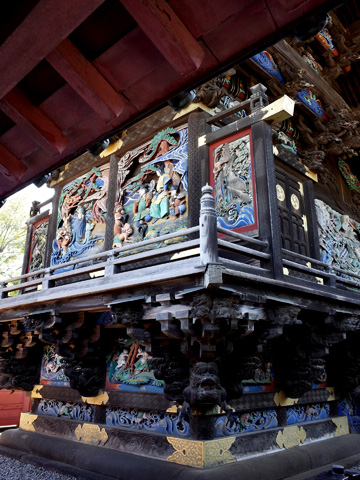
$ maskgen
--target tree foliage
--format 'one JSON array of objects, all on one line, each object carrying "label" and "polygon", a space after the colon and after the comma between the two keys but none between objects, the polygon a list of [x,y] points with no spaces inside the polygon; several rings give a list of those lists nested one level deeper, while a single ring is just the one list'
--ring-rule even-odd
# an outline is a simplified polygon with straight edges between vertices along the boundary
[{"label": "tree foliage", "polygon": [[6,279],[14,277],[21,274],[21,270],[25,244],[26,234],[26,226],[25,221],[28,216],[28,210],[27,201],[24,196],[14,195],[8,199],[4,206],[0,210],[0,279]]}]

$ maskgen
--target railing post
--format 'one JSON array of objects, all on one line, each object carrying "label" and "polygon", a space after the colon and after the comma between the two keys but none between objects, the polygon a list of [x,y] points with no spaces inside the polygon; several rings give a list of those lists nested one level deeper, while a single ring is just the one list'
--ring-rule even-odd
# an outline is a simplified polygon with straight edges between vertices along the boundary
[{"label": "railing post", "polygon": [[219,261],[218,254],[217,231],[217,218],[215,208],[215,198],[211,195],[213,188],[207,184],[206,186],[202,187],[202,193],[200,211],[200,261],[202,265],[207,267],[205,272],[204,287],[217,286],[222,283],[222,267]]},{"label": "railing post", "polygon": [[105,271],[104,273],[105,277],[107,276],[111,276],[119,272],[119,268],[115,263],[114,265],[115,255],[113,252],[114,251],[110,251],[107,257],[107,263],[105,267]]},{"label": "railing post", "polygon": [[7,284],[6,282],[1,282],[0,286],[1,288],[1,293],[0,298],[3,299],[8,297],[8,292],[4,292],[3,289],[6,288]]},{"label": "railing post", "polygon": [[45,271],[44,276],[42,280],[42,290],[44,290],[48,289],[52,287],[54,282],[51,279],[51,272],[50,268],[46,268]]}]

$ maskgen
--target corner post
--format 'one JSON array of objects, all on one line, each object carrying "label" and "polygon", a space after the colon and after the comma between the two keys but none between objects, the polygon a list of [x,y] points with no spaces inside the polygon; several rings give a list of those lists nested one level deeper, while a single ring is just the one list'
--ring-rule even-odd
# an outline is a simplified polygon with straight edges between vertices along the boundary
[{"label": "corner post", "polygon": [[219,286],[222,282],[222,267],[219,261],[218,254],[217,231],[217,218],[215,208],[215,200],[211,193],[212,193],[212,187],[207,184],[206,186],[202,187],[202,192],[200,212],[200,259],[201,265],[206,266],[206,269],[204,279],[204,285],[206,288]]}]

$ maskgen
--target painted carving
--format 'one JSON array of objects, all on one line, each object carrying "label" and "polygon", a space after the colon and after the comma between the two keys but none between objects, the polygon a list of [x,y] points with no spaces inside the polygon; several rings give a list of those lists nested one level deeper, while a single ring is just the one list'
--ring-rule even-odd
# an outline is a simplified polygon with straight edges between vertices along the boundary
[{"label": "painted carving", "polygon": [[139,342],[133,339],[119,340],[120,346],[112,356],[108,364],[107,382],[106,389],[116,389],[130,391],[144,391],[156,393],[162,393],[164,382],[155,378],[151,363],[151,355],[145,350],[145,346]]},{"label": "painted carving", "polygon": [[38,270],[44,267],[44,261],[46,245],[46,241],[49,222],[47,219],[35,225],[32,237],[30,257],[29,267],[28,271],[33,271]]},{"label": "painted carving", "polygon": [[232,76],[228,75],[218,80],[221,87],[227,91],[227,94],[234,98],[234,99],[244,101],[247,95],[246,88],[244,81],[236,74]]},{"label": "painted carving", "polygon": [[218,417],[215,424],[216,436],[217,437],[225,436],[254,431],[262,430],[278,426],[278,422],[276,410],[272,409],[270,410],[247,412],[239,414],[234,414],[235,422],[231,427],[227,421],[227,418],[223,415]]},{"label": "painted carving", "polygon": [[218,224],[222,227],[231,230],[235,230],[248,231],[256,228],[257,224],[256,202],[253,161],[252,163],[251,140],[250,134],[247,132],[229,138],[226,142],[219,142],[211,147],[211,151],[213,174],[213,182],[216,204],[216,211],[218,218]]},{"label": "painted carving", "polygon": [[319,116],[321,117],[325,117],[326,115],[324,110],[319,99],[317,99],[315,95],[308,88],[304,88],[296,94],[296,97],[308,108],[314,113]]},{"label": "painted carving", "polygon": [[[119,193],[114,212],[115,225],[113,247],[120,247],[127,243],[134,243],[144,240],[180,230],[187,227],[187,174],[188,156],[187,129],[183,128],[178,131],[171,127],[158,133],[150,144],[128,153],[118,161],[118,183]],[[128,178],[131,171],[133,176]]]},{"label": "painted carving", "polygon": [[[56,238],[53,242],[53,250],[51,258],[51,265],[58,265],[76,258],[81,258],[101,250],[104,244],[106,215],[107,209],[106,205],[108,185],[109,165],[106,165],[99,168],[95,167],[85,175],[78,178],[63,188],[59,202],[58,227]],[[70,270],[75,266],[63,267]]]},{"label": "painted carving", "polygon": [[[318,224],[319,241],[321,252],[321,260],[330,265],[358,274],[360,273],[360,249],[359,232],[360,224],[353,220],[347,215],[342,215],[334,210],[322,201],[317,199],[315,201]],[[352,280],[357,281],[355,277],[351,277]],[[334,272],[338,275],[340,273]]]},{"label": "painted carving", "polygon": [[346,399],[339,403],[338,408],[338,414],[341,416],[347,416],[348,422],[352,433],[360,433],[360,413],[359,398],[355,398],[351,397]]},{"label": "painted carving", "polygon": [[94,407],[90,405],[84,404],[78,404],[71,402],[63,402],[56,400],[47,400],[43,399],[39,401],[38,410],[38,415],[46,415],[60,417],[67,417],[73,419],[89,422],[94,422]]},{"label": "painted carving", "polygon": [[44,347],[44,353],[41,368],[41,379],[40,384],[46,384],[56,386],[70,386],[69,378],[65,375],[64,371],[66,367],[67,363],[66,359],[60,356],[56,351],[55,345],[49,345]]},{"label": "painted carving", "polygon": [[108,425],[125,427],[127,428],[159,433],[177,435],[185,437],[189,437],[189,426],[188,422],[184,421],[180,425],[178,422],[178,415],[175,413],[163,413],[147,411],[127,410],[113,407],[115,408],[106,408],[106,424]]},{"label": "painted carving", "polygon": [[332,52],[334,56],[338,56],[339,55],[339,51],[338,51],[330,33],[329,33],[328,29],[324,27],[323,29],[318,32],[315,36],[320,43],[324,46],[326,50],[328,50]]},{"label": "painted carving", "polygon": [[263,51],[256,55],[251,58],[262,68],[270,75],[278,79],[280,83],[284,83],[285,79],[280,70],[274,59],[270,53],[266,51]]},{"label": "painted carving", "polygon": [[338,162],[338,167],[344,178],[350,190],[355,190],[355,191],[360,193],[360,182],[358,178],[351,171],[349,166],[343,159],[339,159]]},{"label": "painted carving", "polygon": [[330,414],[330,404],[327,403],[323,404],[314,404],[303,406],[294,406],[287,409],[287,424],[289,425],[303,422],[307,422],[315,420],[319,420],[329,418]]},{"label": "painted carving", "polygon": [[310,66],[315,72],[319,74],[322,69],[321,65],[316,61],[314,57],[310,52],[306,51],[302,56],[302,57]]}]

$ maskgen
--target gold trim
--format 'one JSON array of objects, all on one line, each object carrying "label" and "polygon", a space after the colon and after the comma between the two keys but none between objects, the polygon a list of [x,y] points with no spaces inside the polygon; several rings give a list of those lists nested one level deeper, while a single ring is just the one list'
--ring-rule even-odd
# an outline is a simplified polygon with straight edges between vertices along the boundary
[{"label": "gold trim", "polygon": [[176,404],[174,404],[165,411],[168,413],[176,413],[178,412],[178,408],[177,408]]},{"label": "gold trim", "polygon": [[108,392],[100,390],[97,396],[93,397],[82,397],[83,402],[93,405],[106,405],[109,400]]},{"label": "gold trim", "polygon": [[43,398],[41,393],[40,392],[40,391],[43,387],[43,385],[35,385],[33,389],[30,394],[31,398],[37,398],[41,399]]},{"label": "gold trim", "polygon": [[174,117],[173,116],[173,120],[175,120],[185,115],[197,110],[202,110],[210,114],[210,115],[214,115],[214,110],[208,107],[204,104],[200,102],[201,103],[192,103],[187,107],[176,113]]},{"label": "gold trim", "polygon": [[35,432],[36,430],[34,425],[32,424],[37,420],[38,416],[39,415],[35,415],[28,413],[21,413],[20,417],[19,428],[26,431],[30,431]]},{"label": "gold trim", "polygon": [[327,387],[326,389],[329,393],[329,398],[328,396],[327,401],[331,401],[335,400],[335,394],[334,387]]},{"label": "gold trim", "polygon": [[298,403],[299,399],[295,399],[288,397],[286,397],[285,393],[282,391],[278,392],[274,395],[274,402],[276,405],[277,406],[291,406],[297,403]]},{"label": "gold trim", "polygon": [[84,425],[79,424],[76,428],[75,433],[77,440],[89,445],[93,445],[97,446],[99,445],[103,446],[107,442],[108,438],[108,435],[103,427],[101,430],[98,425],[90,424],[82,424]]},{"label": "gold trim", "polygon": [[279,431],[276,440],[277,445],[281,448],[288,449],[297,446],[301,443],[304,443],[306,438],[306,432],[303,427],[292,426],[290,427],[284,427],[283,431]]},{"label": "gold trim", "polygon": [[235,440],[235,437],[228,437],[220,439],[202,442],[203,441],[195,441],[170,437],[166,438],[176,451],[166,459],[169,462],[176,463],[182,465],[190,466],[198,468],[210,468],[219,465],[235,462],[236,458],[228,451]]},{"label": "gold trim", "polygon": [[336,437],[349,434],[349,431],[348,418],[345,416],[341,417],[337,417],[332,419],[333,422],[336,426],[335,437]]},{"label": "gold trim", "polygon": [[226,438],[204,442],[204,468],[208,468],[220,465],[236,462],[236,458],[233,456],[229,450],[231,446],[235,441],[235,437],[226,437]]}]

